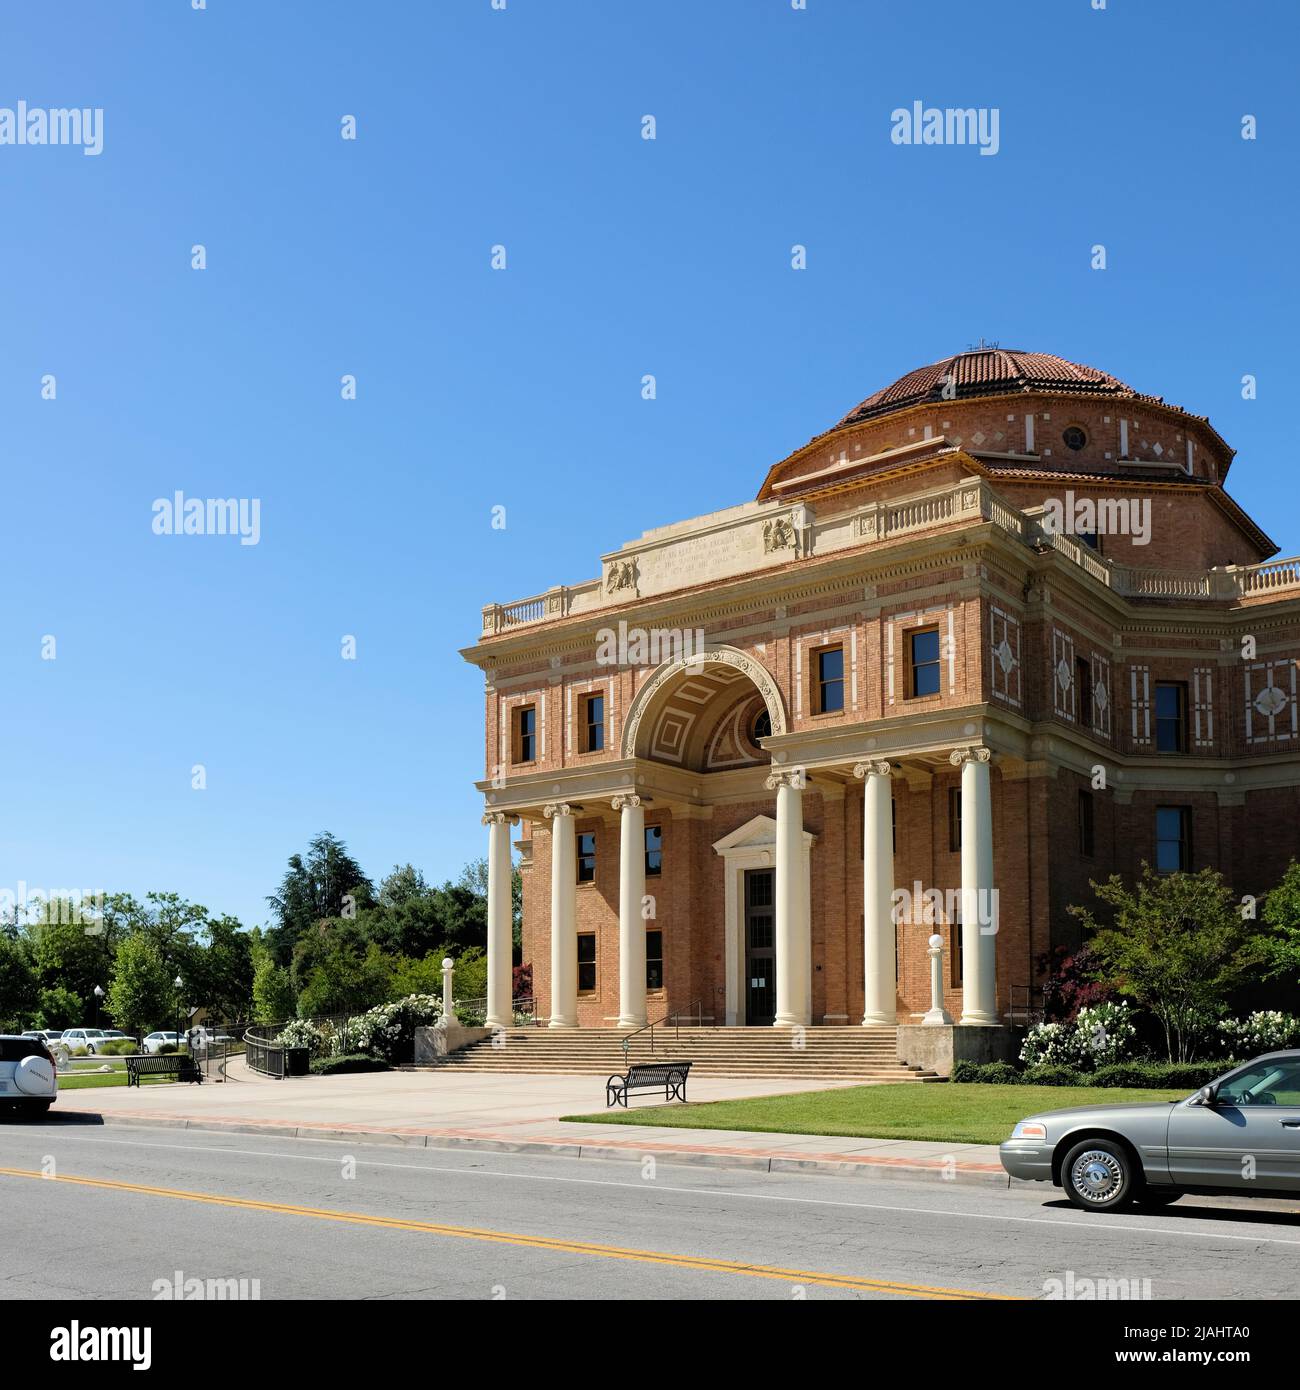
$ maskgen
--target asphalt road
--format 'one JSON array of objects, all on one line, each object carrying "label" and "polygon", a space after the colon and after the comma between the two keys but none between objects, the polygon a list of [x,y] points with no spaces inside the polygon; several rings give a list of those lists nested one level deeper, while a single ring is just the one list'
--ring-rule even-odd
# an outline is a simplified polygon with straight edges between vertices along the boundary
[{"label": "asphalt road", "polygon": [[1098,1216],[1075,1211],[1054,1189],[986,1188],[815,1175],[765,1174],[688,1166],[443,1150],[64,1122],[0,1124],[0,1298],[156,1298],[158,1281],[255,1279],[260,1298],[625,1299],[917,1298],[938,1296],[1044,1298],[1050,1280],[1126,1279],[1153,1298],[1300,1298],[1300,1204],[1188,1199],[1162,1212]]}]

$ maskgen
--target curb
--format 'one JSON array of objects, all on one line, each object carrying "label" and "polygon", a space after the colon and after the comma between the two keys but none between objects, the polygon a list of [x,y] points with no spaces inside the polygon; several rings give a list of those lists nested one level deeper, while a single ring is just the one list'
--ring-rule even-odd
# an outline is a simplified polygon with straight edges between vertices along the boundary
[{"label": "curb", "polygon": [[[504,1139],[451,1134],[331,1128],[327,1126],[260,1124],[166,1117],[120,1116],[98,1113],[100,1123],[109,1126],[180,1129],[201,1133],[258,1135],[327,1142],[347,1142],[449,1150],[465,1150],[642,1163],[648,1158],[663,1164],[774,1173],[809,1174],[889,1181],[927,1179],[950,1185],[991,1187],[1034,1186],[1010,1178],[1001,1168],[983,1164],[947,1165],[883,1158],[798,1157],[787,1152],[721,1152],[651,1144],[642,1145],[553,1140]],[[78,1110],[77,1115],[97,1114]]]}]

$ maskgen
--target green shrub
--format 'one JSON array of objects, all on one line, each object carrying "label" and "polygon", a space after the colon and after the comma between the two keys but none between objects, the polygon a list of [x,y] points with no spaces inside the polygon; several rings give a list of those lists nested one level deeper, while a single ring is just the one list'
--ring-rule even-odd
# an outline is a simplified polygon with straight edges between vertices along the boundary
[{"label": "green shrub", "polygon": [[139,1051],[139,1044],[129,1040],[115,1040],[97,1046],[97,1054],[107,1056],[133,1055]]},{"label": "green shrub", "polygon": [[1020,1084],[1023,1075],[1011,1063],[997,1062],[983,1064],[963,1060],[954,1065],[950,1078],[952,1082],[972,1084]]},{"label": "green shrub", "polygon": [[1090,1075],[1068,1066],[1049,1064],[1045,1064],[1027,1069],[1020,1078],[1023,1084],[1054,1086],[1072,1086],[1089,1084]]},{"label": "green shrub", "polygon": [[364,1054],[350,1054],[342,1056],[313,1059],[310,1063],[310,1072],[314,1075],[327,1075],[386,1071],[391,1069],[388,1063],[379,1058]]},{"label": "green shrub", "polygon": [[1089,1083],[1102,1087],[1127,1087],[1194,1091],[1209,1083],[1231,1068],[1228,1062],[1174,1063],[1148,1060],[1121,1063],[1099,1069],[1088,1078]]}]

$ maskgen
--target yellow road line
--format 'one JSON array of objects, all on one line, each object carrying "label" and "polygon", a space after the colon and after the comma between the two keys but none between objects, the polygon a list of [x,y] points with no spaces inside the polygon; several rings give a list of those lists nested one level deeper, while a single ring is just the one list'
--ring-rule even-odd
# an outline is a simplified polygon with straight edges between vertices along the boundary
[{"label": "yellow road line", "polygon": [[748,1276],[785,1282],[943,1300],[1009,1299],[1013,1296],[898,1282],[832,1273],[797,1270],[561,1239],[299,1206],[69,1175],[50,1176],[38,1171],[0,1167],[0,1175],[56,1182],[274,1214],[300,1216],[378,1228],[513,1245],[564,1254],[577,1254],[655,1264],[695,1271]]}]

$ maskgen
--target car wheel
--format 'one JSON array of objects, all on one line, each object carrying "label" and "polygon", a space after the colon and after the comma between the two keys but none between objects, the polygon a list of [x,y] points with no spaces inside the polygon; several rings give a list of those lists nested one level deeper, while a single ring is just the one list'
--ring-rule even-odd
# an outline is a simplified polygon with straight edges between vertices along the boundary
[{"label": "car wheel", "polygon": [[1112,1211],[1132,1201],[1140,1192],[1142,1185],[1140,1174],[1131,1158],[1121,1145],[1111,1140],[1088,1140],[1074,1146],[1067,1155],[1061,1169],[1062,1182],[1068,1196],[1075,1205],[1088,1211]]},{"label": "car wheel", "polygon": [[87,1044],[87,1053],[90,1057],[95,1055],[95,1050],[94,1046]]}]

